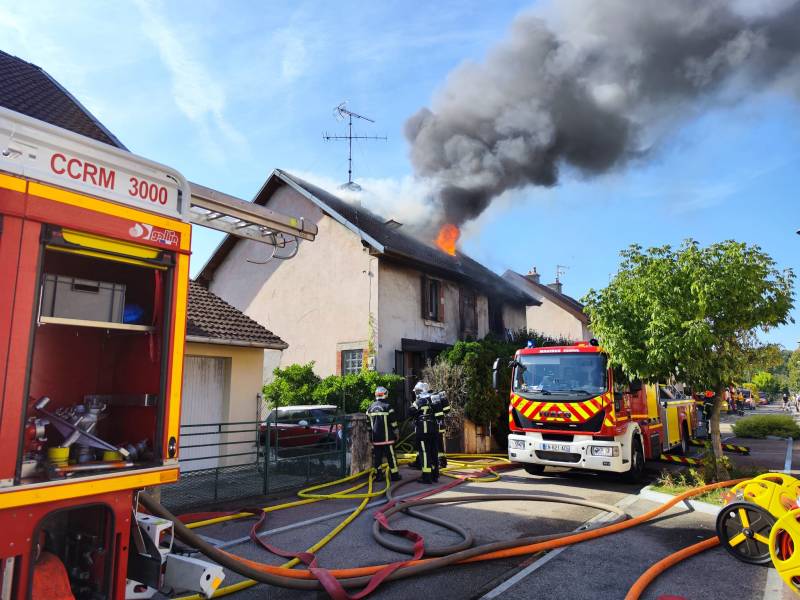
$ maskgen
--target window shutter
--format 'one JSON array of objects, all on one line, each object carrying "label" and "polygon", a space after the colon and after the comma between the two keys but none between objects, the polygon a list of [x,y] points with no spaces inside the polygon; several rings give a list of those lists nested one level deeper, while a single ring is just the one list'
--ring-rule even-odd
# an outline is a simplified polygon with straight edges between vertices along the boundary
[{"label": "window shutter", "polygon": [[440,280],[439,285],[439,299],[438,322],[444,322],[445,318],[444,305],[445,301],[444,290],[444,282]]},{"label": "window shutter", "polygon": [[336,370],[336,374],[338,375],[342,375],[343,371],[342,356],[342,351],[337,351]]},{"label": "window shutter", "polygon": [[421,315],[423,319],[429,319],[428,298],[428,280],[426,276],[422,274],[421,279]]}]

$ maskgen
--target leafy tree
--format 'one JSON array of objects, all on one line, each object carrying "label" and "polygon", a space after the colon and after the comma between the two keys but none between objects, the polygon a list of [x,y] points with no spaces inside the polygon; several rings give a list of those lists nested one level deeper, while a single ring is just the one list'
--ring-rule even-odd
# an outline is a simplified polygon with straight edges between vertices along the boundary
[{"label": "leafy tree", "polygon": [[771,373],[782,366],[786,360],[782,346],[778,344],[767,344],[754,347],[746,352],[746,362],[745,369],[742,375],[744,380],[752,380],[755,373],[763,371]]},{"label": "leafy tree", "polygon": [[771,397],[780,393],[780,380],[773,375],[773,374],[766,371],[760,371],[753,376],[752,383],[756,386],[758,390],[762,391]]},{"label": "leafy tree", "polygon": [[731,241],[722,242],[703,247],[693,240],[687,240],[677,249],[667,246],[646,249],[634,244],[621,253],[621,266],[609,286],[600,291],[590,290],[584,299],[593,330],[601,340],[613,364],[620,366],[627,375],[651,382],[662,381],[673,376],[697,389],[713,389],[716,395],[711,416],[712,449],[716,459],[715,470],[718,479],[727,478],[721,445],[719,418],[725,386],[734,382],[743,371],[749,350],[753,347],[756,329],[765,330],[787,322],[793,303],[793,274],[792,270],[778,271],[773,260],[757,246]]},{"label": "leafy tree", "polygon": [[792,392],[796,392],[800,391],[800,348],[799,348],[793,352],[790,357],[787,364],[787,375],[788,379],[787,383],[788,387]]},{"label": "leafy tree", "polygon": [[298,364],[290,365],[282,369],[277,367],[273,372],[274,380],[263,387],[264,397],[269,406],[276,407],[312,403],[312,393],[321,380],[313,371],[314,361],[302,365]]}]

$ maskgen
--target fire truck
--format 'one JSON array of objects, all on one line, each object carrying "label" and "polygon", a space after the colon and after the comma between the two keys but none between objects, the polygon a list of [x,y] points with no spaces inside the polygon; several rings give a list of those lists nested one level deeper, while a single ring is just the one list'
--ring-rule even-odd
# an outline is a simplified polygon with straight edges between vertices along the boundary
[{"label": "fire truck", "polygon": [[625,385],[609,365],[607,356],[596,340],[568,346],[550,347],[529,347],[517,351],[511,364],[511,394],[509,413],[508,453],[510,460],[521,463],[530,474],[542,474],[546,466],[563,467],[622,473],[632,480],[641,479],[646,460],[664,458],[667,451],[678,450],[685,455],[698,424],[695,400],[685,396],[674,385],[644,385],[638,381]]},{"label": "fire truck", "polygon": [[172,168],[0,107],[0,596],[1,600],[149,598],[160,589],[196,591],[210,596],[224,577],[218,566],[172,552],[171,524],[138,511],[139,492],[178,480],[180,407],[192,223],[270,244],[314,239],[317,226],[192,183]]}]

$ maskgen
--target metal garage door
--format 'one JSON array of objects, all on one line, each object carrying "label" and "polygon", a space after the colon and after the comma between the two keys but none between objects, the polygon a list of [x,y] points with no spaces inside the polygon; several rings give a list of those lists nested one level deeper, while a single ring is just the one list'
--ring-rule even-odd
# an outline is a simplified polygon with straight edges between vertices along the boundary
[{"label": "metal garage door", "polygon": [[[182,472],[219,467],[219,459],[211,458],[196,460],[200,457],[219,455],[219,444],[222,440],[218,424],[222,422],[229,391],[230,359],[222,357],[186,356],[184,366],[183,390],[181,418],[181,439],[180,466]],[[191,447],[205,444],[209,446],[195,448]]]}]

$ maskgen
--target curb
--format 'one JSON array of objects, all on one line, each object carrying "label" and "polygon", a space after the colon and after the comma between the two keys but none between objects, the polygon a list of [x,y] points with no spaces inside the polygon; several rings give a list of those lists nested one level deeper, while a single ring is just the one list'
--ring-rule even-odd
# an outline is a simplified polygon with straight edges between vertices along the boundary
[{"label": "curb", "polygon": [[[716,517],[722,508],[721,506],[711,505],[713,504],[695,500],[684,500],[683,503],[693,511],[714,516]],[[645,486],[639,493],[639,498],[648,500],[662,504],[670,500],[675,499],[673,495],[652,490],[650,486]]]}]

